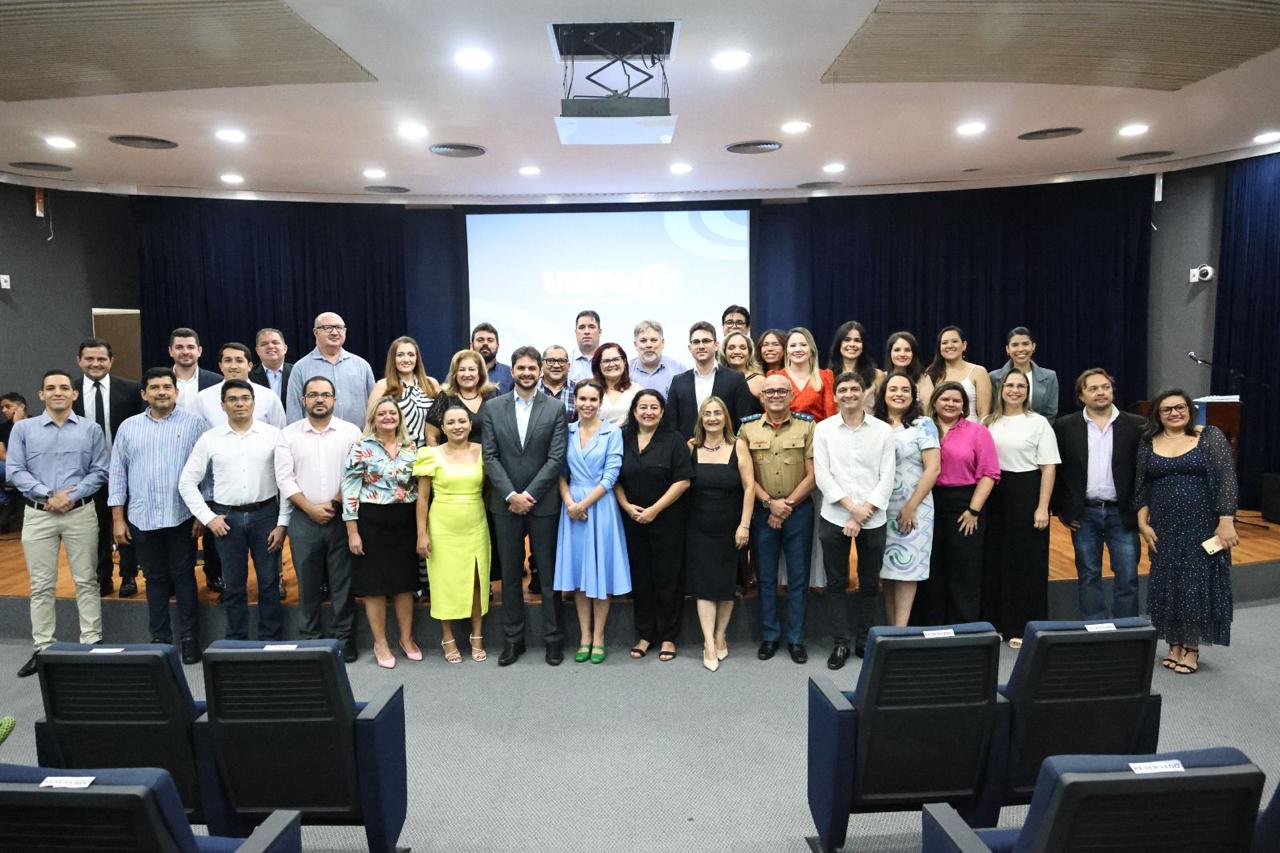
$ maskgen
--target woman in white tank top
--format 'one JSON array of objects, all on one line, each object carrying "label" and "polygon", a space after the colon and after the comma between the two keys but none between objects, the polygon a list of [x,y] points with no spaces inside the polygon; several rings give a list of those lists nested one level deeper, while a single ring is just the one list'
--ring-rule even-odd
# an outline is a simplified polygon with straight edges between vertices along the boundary
[{"label": "woman in white tank top", "polygon": [[945,381],[951,381],[962,384],[971,402],[968,419],[976,423],[980,422],[991,413],[992,388],[989,374],[983,366],[968,362],[964,357],[967,346],[963,331],[957,326],[945,326],[938,334],[936,354],[932,362],[926,370],[922,384],[928,383],[927,393],[922,393],[922,399],[928,400],[933,388]]}]

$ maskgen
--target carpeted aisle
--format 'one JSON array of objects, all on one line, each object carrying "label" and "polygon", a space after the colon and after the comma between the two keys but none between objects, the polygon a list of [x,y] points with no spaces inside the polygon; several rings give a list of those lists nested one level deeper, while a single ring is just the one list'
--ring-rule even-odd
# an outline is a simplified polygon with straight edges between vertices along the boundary
[{"label": "carpeted aisle", "polygon": [[[401,660],[394,672],[378,670],[367,651],[349,673],[358,698],[397,680],[406,684],[409,733],[410,814],[401,842],[418,851],[806,851],[804,836],[813,833],[805,798],[806,679],[826,676],[826,648],[811,646],[811,663],[799,667],[781,655],[767,664],[755,660],[755,646],[738,642],[717,674],[701,669],[699,645],[686,645],[673,663],[661,664],[654,654],[637,663],[616,646],[604,665],[574,664],[571,658],[557,670],[546,667],[536,646],[516,665],[499,671],[495,644],[488,662],[447,666],[437,653],[418,665]],[[1161,747],[1168,750],[1218,745],[1238,746],[1269,775],[1264,804],[1280,778],[1280,741],[1274,737],[1275,710],[1280,704],[1280,674],[1272,644],[1280,618],[1280,602],[1238,609],[1232,648],[1205,649],[1199,674],[1179,677],[1157,667],[1154,688],[1165,695]],[[0,643],[0,715],[15,714],[20,726],[0,749],[0,762],[35,763],[32,721],[42,714],[37,681],[13,675],[29,654],[26,645]],[[911,851],[920,849],[918,813],[853,817],[848,850]],[[304,827],[306,850],[365,850],[363,833],[355,827]],[[835,676],[849,690],[857,676],[856,661]],[[200,667],[186,668],[196,696],[204,695]],[[1019,823],[1024,809],[1005,809],[1004,824]],[[1014,652],[1003,651],[1002,680],[1012,666]]]}]

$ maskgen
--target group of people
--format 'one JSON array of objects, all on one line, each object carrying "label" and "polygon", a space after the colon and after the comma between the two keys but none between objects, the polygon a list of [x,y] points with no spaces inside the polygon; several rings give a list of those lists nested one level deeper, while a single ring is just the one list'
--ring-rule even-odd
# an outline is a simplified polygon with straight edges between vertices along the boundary
[{"label": "group of people", "polygon": [[[685,596],[695,598],[705,667],[714,672],[729,654],[726,632],[736,597],[752,569],[759,582],[762,661],[774,657],[784,637],[792,660],[806,662],[804,623],[810,586],[821,589],[833,633],[831,669],[862,653],[869,626],[991,621],[1015,648],[1027,621],[1046,618],[1050,516],[1055,513],[1072,532],[1084,619],[1137,616],[1139,537],[1153,558],[1148,611],[1170,647],[1163,665],[1181,674],[1196,672],[1200,643],[1229,643],[1232,608],[1229,572],[1237,494],[1231,448],[1220,430],[1195,426],[1195,404],[1179,389],[1157,394],[1146,419],[1116,409],[1114,380],[1102,367],[1083,371],[1073,386],[1082,409],[1058,417],[1058,376],[1035,362],[1036,338],[1023,326],[1008,332],[1005,364],[992,372],[966,360],[967,341],[955,325],[941,329],[930,361],[908,331],[887,336],[883,370],[872,359],[859,322],[839,326],[825,367],[806,327],[751,333],[749,309],[736,305],[688,330],[689,369],[666,354],[662,324],[647,319],[634,326],[635,357],[603,338],[600,316],[589,309],[574,318],[575,347],[518,347],[501,363],[497,328],[481,322],[451,362],[443,385],[427,375],[418,343],[404,336],[391,343],[380,380],[365,360],[345,349],[346,323],[333,312],[315,318],[315,348],[291,365],[279,330],[260,329],[253,347],[227,342],[217,352],[220,375],[199,368],[200,336],[187,327],[170,334],[171,365],[147,370],[140,386],[111,376],[111,344],[92,338],[79,347],[80,375],[50,369],[40,381],[44,414],[28,418],[6,394],[0,458],[26,505],[23,528],[35,651],[53,643],[53,592],[59,543],[65,544],[76,587],[81,642],[101,641],[100,595],[113,592],[111,543],[120,553],[121,596],[136,594],[135,572],[144,572],[153,641],[173,642],[168,600],[175,596],[183,660],[199,660],[195,575],[197,537],[202,539],[207,584],[221,592],[229,639],[248,637],[248,558],[258,579],[257,637],[282,638],[280,554],[287,538],[300,583],[301,637],[335,636],[355,661],[355,598],[362,598],[378,666],[396,666],[387,628],[388,601],[395,612],[401,654],[422,660],[412,629],[415,596],[429,590],[431,616],[440,620],[444,660],[487,659],[483,626],[492,578],[502,579],[502,666],[514,663],[526,650],[525,579],[538,592],[546,663],[563,662],[562,593],[573,595],[580,633],[574,660],[602,663],[610,601],[628,593],[634,601],[636,638],[630,657],[676,658]],[[1116,578],[1110,608],[1101,592],[1104,543]],[[850,557],[856,552],[856,589],[849,603]],[[465,648],[453,630],[457,620],[470,625]],[[330,625],[322,623],[323,598],[333,602]]]}]

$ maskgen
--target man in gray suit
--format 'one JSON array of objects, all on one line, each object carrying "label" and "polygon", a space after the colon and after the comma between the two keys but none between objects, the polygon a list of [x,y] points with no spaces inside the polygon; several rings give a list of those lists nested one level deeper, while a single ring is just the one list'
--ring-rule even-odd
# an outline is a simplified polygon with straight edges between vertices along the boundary
[{"label": "man in gray suit", "polygon": [[[538,391],[542,359],[536,348],[526,346],[516,349],[512,357],[514,391],[487,401],[480,412],[484,466],[490,485],[488,509],[492,516],[502,574],[504,647],[498,661],[500,666],[511,665],[526,651],[524,599],[522,585],[525,535],[529,536],[530,550],[535,563],[545,570],[554,568],[560,505],[558,482],[566,458],[567,432],[565,409],[559,402]],[[559,596],[544,583],[542,611],[546,663],[555,666],[563,661]]]}]

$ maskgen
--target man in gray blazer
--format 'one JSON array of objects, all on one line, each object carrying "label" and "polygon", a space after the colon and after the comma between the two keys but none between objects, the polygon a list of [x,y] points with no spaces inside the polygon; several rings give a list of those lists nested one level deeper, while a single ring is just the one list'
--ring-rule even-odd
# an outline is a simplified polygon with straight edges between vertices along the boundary
[{"label": "man in gray blazer", "polygon": [[[565,409],[559,402],[537,391],[543,357],[534,347],[522,346],[512,354],[513,391],[488,400],[480,411],[484,467],[490,488],[487,507],[492,516],[502,574],[504,645],[498,665],[511,665],[525,652],[525,614],[522,581],[524,561],[524,539],[527,534],[533,559],[542,571],[554,570],[560,506],[558,483],[566,458],[567,432]],[[543,585],[542,612],[546,663],[555,666],[563,661],[560,599],[549,582]]]}]

